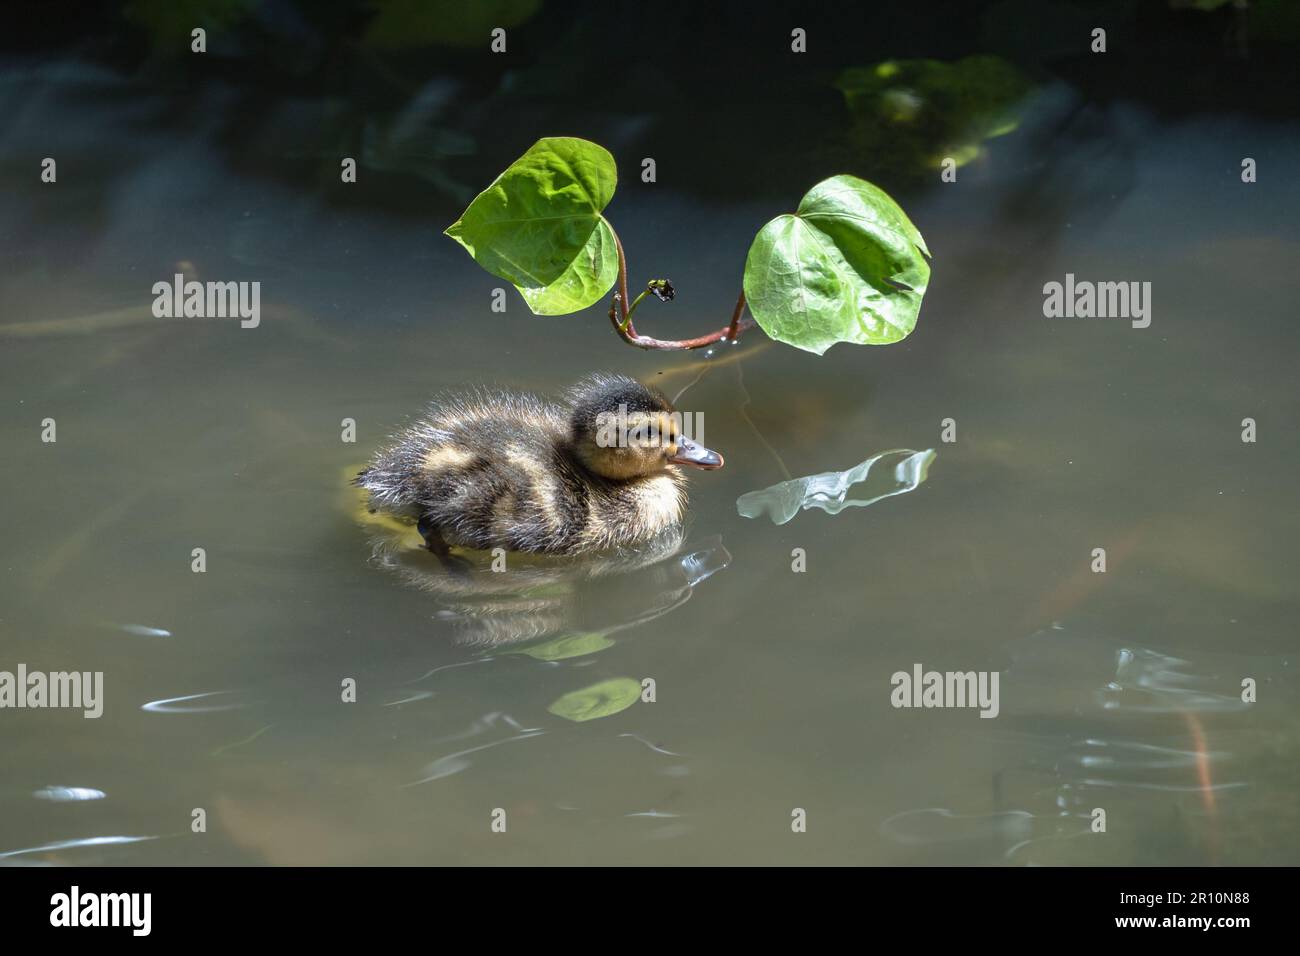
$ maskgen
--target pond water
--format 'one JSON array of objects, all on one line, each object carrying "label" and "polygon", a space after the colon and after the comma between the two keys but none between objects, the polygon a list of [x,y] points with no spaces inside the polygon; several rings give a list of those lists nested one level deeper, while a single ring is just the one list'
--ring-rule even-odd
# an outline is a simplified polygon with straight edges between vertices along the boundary
[{"label": "pond water", "polygon": [[[0,232],[0,494],[5,502],[0,603],[0,669],[103,671],[104,716],[49,710],[0,711],[0,859],[7,863],[330,864],[444,863],[1179,864],[1300,863],[1296,568],[1298,189],[1283,163],[1300,154],[1296,126],[1228,112],[1166,118],[1124,100],[1086,111],[1065,83],[1043,84],[1025,105],[1022,130],[994,142],[951,183],[898,193],[935,257],[916,333],[889,348],[838,346],[821,358],[751,335],[713,355],[641,353],[616,340],[599,306],[573,317],[532,317],[512,291],[505,315],[490,311],[496,281],[440,233],[459,206],[444,197],[427,217],[337,198],[337,184],[277,181],[231,164],[219,122],[141,123],[134,95],[94,67],[8,69]],[[483,382],[552,393],[597,368],[642,376],[700,415],[727,467],[691,477],[691,518],[683,541],[621,564],[532,565],[449,580],[435,559],[366,517],[345,480],[438,390]],[[753,232],[798,199],[709,200],[662,163],[657,185],[638,183],[638,155],[619,155],[624,186],[607,212],[626,244],[634,278],[671,276],[679,298],[638,312],[647,334],[691,336],[725,324]],[[738,515],[736,498],[790,478],[845,470],[890,449],[935,450],[924,483],[863,508],[801,511],[785,524]],[[200,280],[260,280],[262,321],[153,318],[151,285],[180,271]],[[1080,279],[1151,282],[1151,320],[1044,318],[1042,285],[1070,273]],[[1000,673],[1000,713],[891,706],[891,674],[923,669]],[[564,696],[607,681],[652,679],[655,698],[596,719],[573,721],[551,709]],[[44,154],[60,156],[57,186],[31,172]],[[1259,160],[1259,183],[1240,182],[1244,155]],[[476,167],[480,186],[501,168],[493,157]],[[1257,420],[1258,441],[1241,441],[1243,418]],[[501,145],[507,160],[532,139]]]}]

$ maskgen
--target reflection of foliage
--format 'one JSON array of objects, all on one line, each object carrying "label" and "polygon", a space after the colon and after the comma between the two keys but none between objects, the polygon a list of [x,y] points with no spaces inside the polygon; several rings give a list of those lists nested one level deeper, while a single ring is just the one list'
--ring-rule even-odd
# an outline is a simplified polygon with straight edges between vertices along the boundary
[{"label": "reflection of foliage", "polygon": [[[1293,45],[1300,40],[1300,5],[1293,0],[1252,0],[1244,11],[1249,24],[1252,40],[1262,44]],[[1217,6],[1207,6],[1212,0],[1197,0],[1193,5],[1202,10],[1215,10]],[[1223,0],[1223,6],[1235,0]]]},{"label": "reflection of foliage", "polygon": [[973,56],[951,63],[925,59],[885,61],[870,67],[854,67],[843,71],[836,80],[852,117],[852,145],[866,153],[874,163],[881,162],[913,176],[940,166],[944,158],[952,157],[959,167],[979,156],[981,141],[1014,131],[1019,123],[1014,107],[1030,88],[1030,82],[1011,64],[996,56]]},{"label": "reflection of foliage", "polygon": [[130,0],[122,13],[127,20],[144,28],[150,35],[156,47],[170,51],[177,55],[190,52],[191,30],[200,27],[211,33],[224,30],[238,23],[248,14],[253,5],[252,0]]},{"label": "reflection of foliage", "polygon": [[1260,41],[1281,44],[1293,44],[1300,40],[1300,5],[1291,0],[1258,0],[1250,6],[1250,20],[1253,28],[1259,35]]},{"label": "reflection of foliage", "polygon": [[[818,508],[833,515],[848,507],[867,507],[885,498],[912,491],[928,478],[928,470],[936,455],[935,450],[917,451],[909,449],[897,449],[876,454],[853,468],[842,472],[829,472],[788,480],[761,490],[746,493],[737,500],[738,513],[751,519],[767,514],[776,525],[785,524],[801,510]],[[846,497],[853,485],[869,482],[860,493],[867,496],[854,499]],[[888,467],[872,470],[883,459]]]},{"label": "reflection of foliage", "polygon": [[377,0],[378,12],[364,36],[368,45],[382,49],[400,49],[438,45],[465,47],[482,46],[486,49],[492,29],[517,26],[531,18],[541,6],[540,0],[383,0]]},{"label": "reflection of foliage", "polygon": [[[440,117],[434,116],[427,122],[412,122],[407,110],[394,116],[380,114],[366,118],[360,131],[361,147],[360,164],[365,170],[396,173],[417,177],[432,184],[442,192],[460,202],[467,202],[470,197],[470,188],[447,173],[448,159],[473,155],[477,150],[476,139],[460,130],[433,125]],[[340,131],[338,147],[324,153],[329,160],[348,153],[347,145],[351,132],[350,117],[345,116],[336,124]]]}]

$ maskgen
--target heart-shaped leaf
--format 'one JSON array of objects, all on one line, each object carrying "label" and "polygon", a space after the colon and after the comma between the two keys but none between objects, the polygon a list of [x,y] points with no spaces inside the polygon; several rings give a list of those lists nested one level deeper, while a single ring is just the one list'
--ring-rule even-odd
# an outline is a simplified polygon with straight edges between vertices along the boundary
[{"label": "heart-shaped leaf", "polygon": [[476,197],[446,234],[460,243],[485,270],[514,284],[533,313],[555,315],[576,312],[600,300],[612,288],[619,266],[613,233],[601,214],[616,190],[617,172],[613,157],[601,146],[575,137],[542,138]]},{"label": "heart-shaped leaf", "polygon": [[768,336],[819,355],[840,341],[862,344],[887,344],[901,340],[913,330],[930,273],[924,239],[899,206],[877,186],[849,175],[838,175],[815,185],[804,197],[795,213],[774,218],[759,232],[749,250],[744,273],[744,287],[748,308]]}]

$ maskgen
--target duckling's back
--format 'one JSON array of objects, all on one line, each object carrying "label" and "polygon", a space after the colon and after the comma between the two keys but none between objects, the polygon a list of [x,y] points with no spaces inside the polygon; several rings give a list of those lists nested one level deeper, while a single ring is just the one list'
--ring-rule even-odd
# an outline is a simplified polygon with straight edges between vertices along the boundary
[{"label": "duckling's back", "polygon": [[504,547],[511,550],[567,554],[620,542],[607,525],[619,500],[632,493],[632,489],[617,489],[583,469],[571,453],[567,410],[531,395],[480,391],[465,397],[452,397],[436,402],[428,414],[401,433],[356,480],[371,493],[374,505],[424,520],[435,526],[448,544],[477,548]]}]

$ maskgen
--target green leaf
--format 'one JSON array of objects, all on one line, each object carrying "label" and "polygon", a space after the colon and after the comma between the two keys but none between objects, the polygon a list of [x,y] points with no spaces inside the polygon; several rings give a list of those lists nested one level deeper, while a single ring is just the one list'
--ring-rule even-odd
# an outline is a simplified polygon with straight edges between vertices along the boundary
[{"label": "green leaf", "polygon": [[604,148],[583,139],[562,137],[541,139],[473,200],[458,221],[446,230],[485,270],[515,285],[533,313],[553,315],[575,312],[600,300],[613,285],[619,271],[614,234],[601,214],[613,195],[618,177],[613,157]]},{"label": "green leaf", "polygon": [[517,652],[544,661],[556,661],[595,653],[613,646],[615,642],[596,632],[590,632],[561,636],[548,641],[521,649]]},{"label": "green leaf", "polygon": [[606,717],[626,709],[639,699],[641,691],[640,683],[632,678],[614,678],[562,696],[548,707],[549,712],[566,719],[579,722]]},{"label": "green leaf", "polygon": [[901,340],[913,330],[930,274],[927,248],[921,235],[899,206],[884,192],[867,181],[841,174],[817,184],[805,195],[796,212],[774,218],[757,235],[749,251],[744,272],[744,289],[748,306],[756,321],[771,338],[820,355],[837,342],[884,345]]},{"label": "green leaf", "polygon": [[582,310],[605,297],[617,278],[618,263],[614,237],[611,229],[602,217],[586,244],[565,272],[551,284],[542,288],[516,286],[534,315],[563,315]]}]

